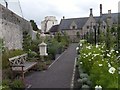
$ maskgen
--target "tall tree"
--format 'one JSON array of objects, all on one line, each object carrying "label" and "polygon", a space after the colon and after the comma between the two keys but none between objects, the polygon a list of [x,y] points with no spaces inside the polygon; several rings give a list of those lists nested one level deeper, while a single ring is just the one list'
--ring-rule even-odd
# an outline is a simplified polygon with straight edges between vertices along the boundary
[{"label": "tall tree", "polygon": [[33,30],[38,31],[39,30],[35,21],[34,20],[30,20],[31,24],[33,28]]}]

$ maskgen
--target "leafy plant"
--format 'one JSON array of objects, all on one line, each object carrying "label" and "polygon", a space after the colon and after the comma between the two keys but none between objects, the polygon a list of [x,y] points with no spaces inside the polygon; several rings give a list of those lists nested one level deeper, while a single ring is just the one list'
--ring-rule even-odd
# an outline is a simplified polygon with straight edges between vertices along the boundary
[{"label": "leafy plant", "polygon": [[25,86],[22,80],[16,79],[12,82],[11,86],[13,90],[16,89],[21,89],[25,88]]}]

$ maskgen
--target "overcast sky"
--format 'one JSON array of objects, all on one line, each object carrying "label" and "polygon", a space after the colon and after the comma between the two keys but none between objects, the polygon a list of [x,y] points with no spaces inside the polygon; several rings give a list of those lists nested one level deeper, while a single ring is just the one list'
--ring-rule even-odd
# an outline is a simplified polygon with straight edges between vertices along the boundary
[{"label": "overcast sky", "polygon": [[[108,10],[112,9],[112,13],[114,13],[118,12],[118,4],[119,0],[5,0],[7,1],[9,5],[8,7],[12,10],[18,14],[22,16],[22,14],[24,18],[28,20],[29,20],[33,19],[37,24],[40,28],[40,24],[42,20],[43,21],[45,16],[56,16],[56,17],[58,21],[58,23],[59,23],[62,17],[65,16],[65,18],[73,18],[84,17],[88,17],[89,15],[89,9],[92,8],[93,8],[93,15],[95,16],[99,16],[99,12],[100,12],[99,8],[99,4],[102,4],[103,8],[103,13],[108,13]],[[1,2],[4,6],[4,0],[0,0],[0,4]],[[22,13],[21,11],[22,9]]]}]

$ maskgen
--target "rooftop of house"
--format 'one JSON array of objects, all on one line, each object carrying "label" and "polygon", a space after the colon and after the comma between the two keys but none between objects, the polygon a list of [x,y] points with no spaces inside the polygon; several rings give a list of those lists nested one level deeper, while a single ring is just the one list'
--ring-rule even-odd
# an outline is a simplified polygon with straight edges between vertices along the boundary
[{"label": "rooftop of house", "polygon": [[[70,24],[71,26],[72,22],[76,22],[74,23],[76,24],[78,29],[80,29],[84,26],[87,21],[89,17],[85,17],[81,18],[73,18],[65,19],[61,19],[61,21],[59,27],[60,30],[66,30],[70,29]],[[96,16],[94,17],[97,23],[98,22],[101,20],[106,22],[109,15],[110,16],[111,16],[113,23],[116,23],[117,25],[118,19],[118,13],[110,13],[112,14],[105,13],[107,14],[102,14],[101,18],[100,16]]]},{"label": "rooftop of house", "polygon": [[85,24],[88,19],[88,17],[83,17],[85,18],[77,18],[63,19],[61,21],[59,27],[60,31],[62,29],[66,30],[70,28],[70,25],[73,23],[71,22],[75,22],[75,24],[76,24],[78,29],[82,28]]},{"label": "rooftop of house", "polygon": [[57,32],[58,30],[59,25],[55,25],[51,27],[49,31],[52,32]]}]

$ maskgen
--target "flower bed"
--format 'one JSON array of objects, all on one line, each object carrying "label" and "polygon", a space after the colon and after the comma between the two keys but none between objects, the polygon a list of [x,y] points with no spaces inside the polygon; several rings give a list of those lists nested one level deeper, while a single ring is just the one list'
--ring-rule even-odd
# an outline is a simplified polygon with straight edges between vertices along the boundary
[{"label": "flower bed", "polygon": [[[77,63],[79,67],[85,70],[84,72],[86,72],[89,76],[90,81],[92,81],[92,86],[90,87],[95,88],[118,88],[119,83],[118,82],[118,67],[117,56],[116,56],[118,52],[113,49],[109,50],[106,50],[105,45],[104,43],[100,45],[92,45],[86,42],[82,42],[84,41],[80,42],[80,47],[79,54],[80,52]],[[79,70],[80,72],[81,74],[81,70]]]}]

